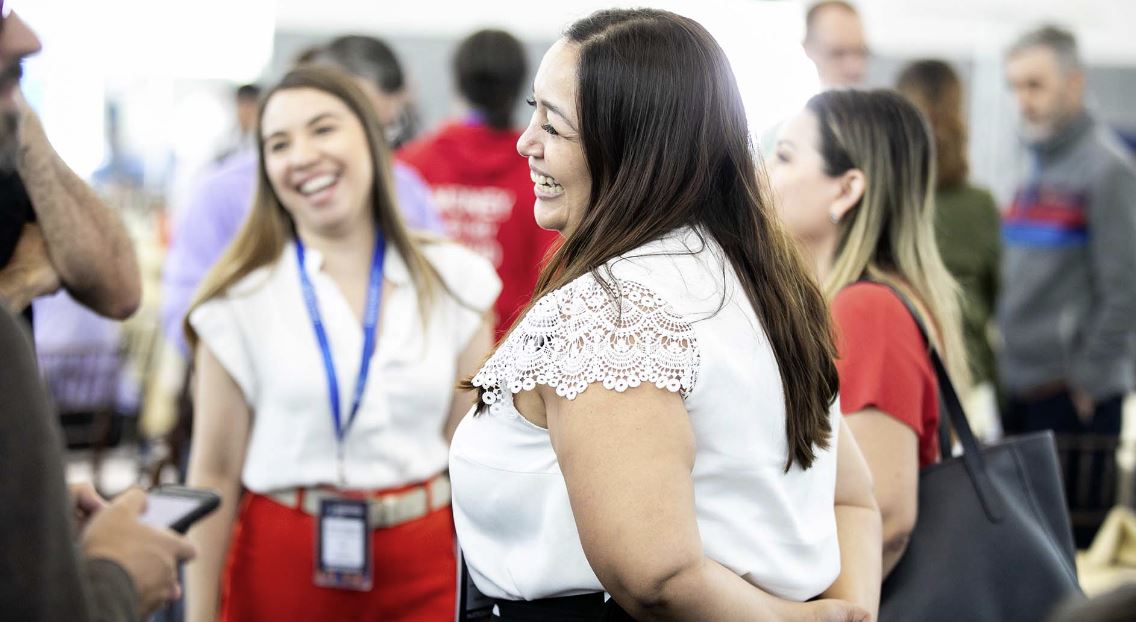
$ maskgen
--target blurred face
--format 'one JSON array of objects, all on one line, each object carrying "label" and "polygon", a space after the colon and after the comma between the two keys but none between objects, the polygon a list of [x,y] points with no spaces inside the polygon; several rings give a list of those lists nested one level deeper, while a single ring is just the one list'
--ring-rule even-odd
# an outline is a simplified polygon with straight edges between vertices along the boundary
[{"label": "blurred face", "polygon": [[374,178],[374,164],[362,123],[341,100],[328,93],[312,88],[297,88],[280,91],[272,95],[264,109],[261,128],[263,147],[262,156],[270,183],[281,203],[291,215],[301,233],[333,238],[371,221],[371,191]]},{"label": "blurred face", "polygon": [[367,94],[373,105],[388,142],[393,141],[401,130],[400,122],[403,110],[407,104],[408,97],[405,90],[401,90],[394,93],[387,93],[378,88],[369,80],[359,77],[354,77],[356,84]]},{"label": "blurred face", "polygon": [[1021,118],[1023,132],[1030,140],[1043,140],[1052,136],[1081,111],[1083,99],[1083,75],[1078,71],[1068,71],[1063,69],[1055,53],[1047,47],[1035,46],[1018,51],[1007,59],[1006,66],[1007,81],[1015,97]]},{"label": "blurred face", "polygon": [[258,109],[257,100],[252,97],[240,97],[237,101],[237,105],[236,109],[238,124],[242,133],[252,132],[255,128]]},{"label": "blurred face", "polygon": [[812,35],[804,44],[806,53],[816,66],[819,78],[824,88],[856,87],[862,84],[867,70],[868,48],[859,16],[840,7],[829,7],[820,11],[814,18]]},{"label": "blurred face", "polygon": [[818,121],[814,113],[806,109],[782,126],[779,134],[775,155],[770,165],[770,175],[777,210],[790,233],[807,245],[835,237],[839,226],[832,222],[833,211],[842,194],[841,178],[826,175],[824,160],[818,148],[820,141]]},{"label": "blurred face", "polygon": [[20,113],[17,101],[20,79],[22,75],[21,64],[24,58],[38,52],[41,47],[38,38],[15,13],[8,13],[0,0],[0,41],[0,170],[10,170],[14,168],[19,147],[18,142],[18,121]]},{"label": "blurred face", "polygon": [[561,39],[545,55],[534,80],[533,99],[535,106],[530,123],[518,141],[518,152],[528,159],[536,197],[534,212],[536,223],[543,228],[568,234],[578,225],[590,202],[592,180],[588,170],[578,128],[576,92],[577,82],[578,46]]}]

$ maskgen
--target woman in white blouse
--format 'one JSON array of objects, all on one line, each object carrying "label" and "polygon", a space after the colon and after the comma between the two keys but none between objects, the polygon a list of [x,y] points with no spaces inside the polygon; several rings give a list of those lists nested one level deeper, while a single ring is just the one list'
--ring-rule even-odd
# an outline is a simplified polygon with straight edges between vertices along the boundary
[{"label": "woman in white blouse", "polygon": [[441,620],[452,616],[456,579],[449,483],[444,474],[451,431],[475,397],[454,391],[456,379],[469,376],[490,347],[492,322],[486,316],[500,288],[491,265],[454,244],[423,240],[405,229],[391,193],[390,162],[381,127],[364,93],[347,77],[330,69],[295,69],[264,97],[259,118],[260,167],[254,208],[236,240],[206,280],[190,312],[187,329],[196,354],[195,426],[188,483],[221,491],[222,508],[189,533],[201,554],[186,571],[189,620]]},{"label": "woman in white blouse", "polygon": [[471,576],[506,621],[619,619],[624,610],[635,618],[696,620],[865,619],[876,610],[880,578],[880,521],[866,467],[835,406],[834,350],[824,298],[762,194],[736,83],[722,51],[705,29],[692,20],[657,10],[601,11],[573,25],[545,56],[534,81],[532,121],[517,145],[533,171],[536,222],[564,234],[562,245],[542,274],[533,303],[471,382],[481,393],[482,407],[461,421],[450,451],[455,523]]}]

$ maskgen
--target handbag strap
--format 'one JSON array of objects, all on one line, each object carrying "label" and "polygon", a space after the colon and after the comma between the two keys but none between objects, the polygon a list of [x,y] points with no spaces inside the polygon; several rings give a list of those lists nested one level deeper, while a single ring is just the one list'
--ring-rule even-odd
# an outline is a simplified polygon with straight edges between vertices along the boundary
[{"label": "handbag strap", "polygon": [[938,431],[940,442],[940,454],[949,456],[951,444],[950,431],[953,427],[963,451],[961,455],[965,467],[989,520],[993,522],[1000,522],[1005,513],[1003,500],[992,485],[981,449],[968,421],[955,388],[947,372],[946,367],[932,341],[920,314],[905,294],[890,283],[864,278],[860,282],[874,283],[888,288],[905,306],[920,332],[926,345],[939,388],[940,422]]}]

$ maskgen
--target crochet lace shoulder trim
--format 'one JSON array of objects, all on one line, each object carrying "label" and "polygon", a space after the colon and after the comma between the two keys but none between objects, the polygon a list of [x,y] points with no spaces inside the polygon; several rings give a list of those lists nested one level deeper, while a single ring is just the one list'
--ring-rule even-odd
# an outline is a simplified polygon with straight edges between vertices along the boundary
[{"label": "crochet lace shoulder trim", "polygon": [[601,383],[605,389],[621,392],[646,382],[688,398],[696,383],[700,356],[693,327],[673,310],[670,305],[652,290],[634,281],[617,279],[606,289],[590,273],[541,298],[474,377],[471,384],[484,389],[482,400],[492,408],[499,406],[506,390],[513,394],[543,385],[555,389],[557,395],[572,400],[592,383]]}]

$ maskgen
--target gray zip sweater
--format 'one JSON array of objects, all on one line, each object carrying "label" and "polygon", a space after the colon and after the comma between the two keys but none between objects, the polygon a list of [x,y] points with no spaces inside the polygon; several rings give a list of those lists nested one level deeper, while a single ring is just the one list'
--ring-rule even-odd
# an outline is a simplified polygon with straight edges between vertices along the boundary
[{"label": "gray zip sweater", "polygon": [[1133,343],[1136,335],[1136,171],[1132,159],[1110,132],[1084,113],[1051,139],[1030,145],[1031,171],[1003,219],[1002,295],[998,305],[998,322],[1005,342],[1000,361],[1001,380],[1010,394],[1020,394],[1050,383],[1062,381],[1099,399],[1131,391],[1136,374]]}]

